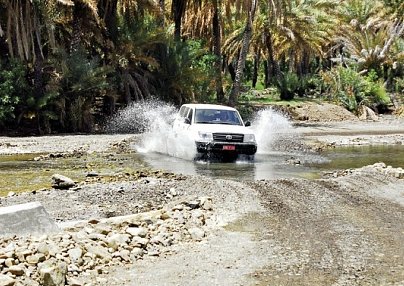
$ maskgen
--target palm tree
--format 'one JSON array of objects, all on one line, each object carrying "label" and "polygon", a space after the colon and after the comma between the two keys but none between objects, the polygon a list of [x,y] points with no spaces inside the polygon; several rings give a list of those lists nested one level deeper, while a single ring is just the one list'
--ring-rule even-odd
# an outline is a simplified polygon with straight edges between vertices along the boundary
[{"label": "palm tree", "polygon": [[0,22],[5,22],[7,27],[5,31],[1,29],[0,37],[6,39],[8,53],[9,57],[18,59],[24,63],[29,77],[33,79],[32,84],[32,96],[28,93],[21,95],[21,103],[17,111],[17,123],[27,113],[33,113],[38,121],[38,128],[41,133],[41,116],[46,122],[48,119],[49,112],[44,111],[54,94],[48,93],[46,87],[44,71],[45,63],[49,55],[53,54],[56,49],[55,31],[56,23],[64,18],[63,13],[59,13],[55,12],[57,4],[63,9],[72,6],[74,2],[49,0],[43,1],[32,1],[20,0],[16,1],[6,0],[0,0]]},{"label": "palm tree", "polygon": [[221,40],[221,27],[220,4],[220,0],[212,0],[213,10],[213,18],[212,22],[213,38],[213,50],[216,57],[215,62],[215,69],[216,77],[215,75],[216,93],[216,97],[218,102],[224,102],[224,95],[222,79],[222,63]]},{"label": "palm tree", "polygon": [[215,74],[215,80],[216,98],[218,102],[224,102],[224,96],[222,74],[222,17],[221,12],[222,6],[222,1],[218,0],[208,1],[200,2],[199,5],[187,10],[185,14],[184,25],[184,33],[186,36],[207,41],[215,56],[214,68]]},{"label": "palm tree", "polygon": [[237,67],[234,81],[231,89],[229,98],[229,102],[228,102],[230,106],[234,106],[237,102],[240,91],[241,82],[242,78],[248,51],[253,31],[253,25],[257,7],[258,3],[258,0],[251,0],[250,7],[248,11],[247,16],[245,27],[243,34],[243,39],[239,57],[237,63]]},{"label": "palm tree", "polygon": [[[360,70],[365,70],[374,69],[380,72],[380,68],[387,64],[391,66],[400,51],[391,49],[396,41],[404,34],[404,22],[402,18],[398,17],[400,10],[389,11],[385,9],[382,2],[378,1],[362,0],[364,1],[352,0],[341,6],[340,17],[340,31],[335,38],[335,44],[344,47],[344,54],[352,61],[357,63]],[[400,7],[404,7],[402,3]]]}]

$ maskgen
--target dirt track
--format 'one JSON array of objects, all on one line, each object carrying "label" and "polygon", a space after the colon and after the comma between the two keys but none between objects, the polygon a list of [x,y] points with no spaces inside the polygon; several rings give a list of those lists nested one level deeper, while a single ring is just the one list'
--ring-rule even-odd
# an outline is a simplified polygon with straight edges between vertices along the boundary
[{"label": "dirt track", "polygon": [[404,247],[402,238],[404,233],[404,204],[394,203],[376,196],[369,195],[369,191],[376,192],[386,188],[400,198],[404,193],[404,183],[391,180],[369,168],[369,170],[362,170],[343,178],[311,181],[303,180],[279,180],[272,182],[258,182],[253,184],[259,192],[267,212],[266,225],[267,232],[262,233],[262,237],[270,237],[274,245],[273,249],[281,249],[274,254],[282,259],[269,260],[268,265],[258,272],[263,285],[404,285]]}]

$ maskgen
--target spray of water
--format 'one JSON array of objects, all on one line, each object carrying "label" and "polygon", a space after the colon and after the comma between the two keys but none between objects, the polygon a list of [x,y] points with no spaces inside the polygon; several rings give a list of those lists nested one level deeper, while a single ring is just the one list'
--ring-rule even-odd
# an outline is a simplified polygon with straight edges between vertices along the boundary
[{"label": "spray of water", "polygon": [[174,106],[155,99],[147,101],[134,103],[124,109],[111,119],[105,129],[109,133],[133,133],[137,134],[142,133],[141,139],[134,147],[138,152],[142,153],[155,152],[185,159],[191,159],[195,157],[195,143],[191,141],[184,136],[175,136],[172,130],[172,125],[177,115],[177,110]]},{"label": "spray of water", "polygon": [[279,144],[281,144],[285,139],[291,135],[292,126],[288,119],[283,115],[279,112],[272,109],[273,108],[268,108],[259,111],[255,116],[252,122],[252,128],[255,134],[257,142],[258,147],[257,154],[267,154],[275,150],[279,149]]},{"label": "spray of water", "polygon": [[[166,154],[184,159],[191,160],[196,156],[195,143],[190,140],[187,136],[176,136],[172,130],[172,125],[177,115],[177,109],[171,105],[154,99],[149,101],[133,103],[113,117],[105,128],[106,131],[112,133],[128,133],[143,134],[140,141],[134,146],[137,151],[143,153],[154,152]],[[282,139],[290,133],[292,126],[285,116],[271,109],[265,109],[257,112],[252,122],[252,129],[255,133],[258,146],[258,154],[267,154],[276,149],[278,144],[282,144]]]}]

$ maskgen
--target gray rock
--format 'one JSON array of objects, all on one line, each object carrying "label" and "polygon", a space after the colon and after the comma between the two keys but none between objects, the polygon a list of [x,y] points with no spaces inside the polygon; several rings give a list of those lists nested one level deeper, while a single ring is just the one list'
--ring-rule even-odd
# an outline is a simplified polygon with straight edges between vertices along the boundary
[{"label": "gray rock", "polygon": [[9,267],[8,272],[12,274],[18,276],[20,276],[24,275],[25,272],[23,268],[17,265],[12,265],[14,266]]},{"label": "gray rock", "polygon": [[86,174],[86,177],[95,177],[99,176],[98,172],[94,170],[91,171]]},{"label": "gray rock", "polygon": [[68,189],[75,186],[76,184],[73,180],[65,176],[58,174],[54,174],[52,177],[52,187],[58,189]]},{"label": "gray rock", "polygon": [[68,251],[69,259],[70,257],[71,262],[76,263],[78,263],[81,258],[82,258],[83,252],[81,248],[73,248]]},{"label": "gray rock", "polygon": [[85,284],[77,279],[73,278],[69,278],[67,282],[68,282],[67,285],[72,286],[82,286]]},{"label": "gray rock", "polygon": [[7,258],[4,263],[6,265],[4,266],[11,267],[15,264],[15,262],[14,258]]},{"label": "gray rock", "polygon": [[150,241],[146,238],[137,237],[133,237],[132,242],[131,240],[131,245],[135,247],[142,247],[142,248],[146,247],[149,242]]},{"label": "gray rock", "polygon": [[112,256],[107,250],[107,249],[101,246],[97,245],[89,245],[91,246],[87,246],[87,248],[88,254],[92,254],[96,257],[97,257],[106,261],[111,260]]},{"label": "gray rock", "polygon": [[131,257],[134,262],[137,258],[138,258],[143,256],[144,252],[144,250],[142,248],[136,247],[134,248],[133,248],[130,254]]},{"label": "gray rock", "polygon": [[107,240],[108,246],[114,249],[115,250],[124,245],[128,242],[130,238],[128,234],[114,234],[107,238]]},{"label": "gray rock", "polygon": [[40,280],[40,284],[44,286],[64,286],[66,281],[67,268],[67,264],[63,262],[58,262],[53,260],[49,260],[39,265]]},{"label": "gray rock", "polygon": [[37,263],[41,262],[45,261],[46,258],[44,254],[40,253],[38,253],[33,255],[27,256],[26,261],[29,264],[33,264],[31,265],[39,264]]},{"label": "gray rock", "polygon": [[0,286],[11,286],[15,285],[16,281],[16,280],[6,275],[0,274]]},{"label": "gray rock", "polygon": [[[7,235],[20,235],[33,234],[37,235],[46,234],[53,232],[57,232],[60,230],[54,221],[47,212],[40,202],[31,202],[22,204],[0,207],[0,236]],[[7,252],[8,250],[3,251]]]},{"label": "gray rock", "polygon": [[188,229],[189,234],[190,234],[192,239],[196,241],[201,241],[205,235],[205,231],[199,228],[196,227]]},{"label": "gray rock", "polygon": [[133,236],[146,237],[147,233],[147,230],[145,228],[141,227],[128,227],[126,230],[126,232]]}]

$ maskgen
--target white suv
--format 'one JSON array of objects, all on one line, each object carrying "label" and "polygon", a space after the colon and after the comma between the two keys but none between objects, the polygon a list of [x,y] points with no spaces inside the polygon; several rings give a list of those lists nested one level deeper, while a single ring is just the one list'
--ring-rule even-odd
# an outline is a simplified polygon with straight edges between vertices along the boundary
[{"label": "white suv", "polygon": [[239,154],[247,155],[251,157],[257,152],[257,145],[254,134],[250,128],[250,122],[244,123],[239,113],[236,109],[226,106],[206,104],[186,104],[181,107],[177,118],[173,126],[176,136],[185,136],[195,142],[197,152],[200,157],[206,154],[216,154],[227,160],[235,160]]}]

